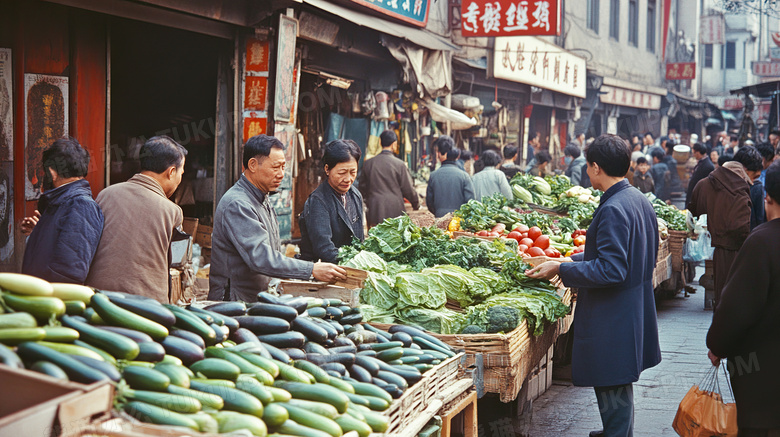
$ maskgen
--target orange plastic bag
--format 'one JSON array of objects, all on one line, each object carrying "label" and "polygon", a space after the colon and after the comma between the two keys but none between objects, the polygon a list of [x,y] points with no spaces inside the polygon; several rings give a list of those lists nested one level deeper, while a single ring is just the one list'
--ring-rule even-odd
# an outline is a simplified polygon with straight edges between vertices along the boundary
[{"label": "orange plastic bag", "polygon": [[724,403],[717,379],[717,372],[718,366],[714,366],[713,370],[709,372],[702,383],[691,388],[682,400],[673,422],[673,428],[681,437],[709,437],[713,436],[726,437],[736,437],[738,433],[736,403]]}]

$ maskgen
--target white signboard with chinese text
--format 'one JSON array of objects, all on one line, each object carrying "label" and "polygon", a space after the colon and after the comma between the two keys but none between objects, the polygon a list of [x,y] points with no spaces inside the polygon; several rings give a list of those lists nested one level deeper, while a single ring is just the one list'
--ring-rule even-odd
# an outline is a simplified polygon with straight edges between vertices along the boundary
[{"label": "white signboard with chinese text", "polygon": [[753,74],[760,77],[776,77],[780,76],[780,62],[754,61],[753,60],[752,65]]},{"label": "white signboard with chinese text", "polygon": [[661,103],[661,95],[622,88],[603,85],[600,89],[600,101],[605,104],[610,104],[629,107],[654,110],[660,109]]},{"label": "white signboard with chinese text", "polygon": [[586,60],[571,53],[553,44],[534,37],[518,36],[520,37],[495,37],[493,73],[495,78],[522,83],[582,98],[586,97]]},{"label": "white signboard with chinese text", "polygon": [[720,15],[712,15],[710,16],[704,16],[700,18],[700,42],[703,44],[726,44],[725,38],[726,26],[724,16]]}]

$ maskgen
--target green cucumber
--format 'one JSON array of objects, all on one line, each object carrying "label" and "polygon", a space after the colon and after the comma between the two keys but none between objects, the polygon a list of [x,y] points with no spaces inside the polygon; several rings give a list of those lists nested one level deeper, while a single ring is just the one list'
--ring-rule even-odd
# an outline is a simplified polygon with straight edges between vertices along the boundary
[{"label": "green cucumber", "polygon": [[455,353],[440,346],[424,338],[420,337],[413,336],[413,341],[417,344],[423,349],[432,350],[443,354],[450,358],[455,356]]},{"label": "green cucumber", "polygon": [[358,406],[353,403],[350,403],[347,411],[348,412],[344,413],[355,418],[361,421],[365,422],[365,418],[362,413],[358,410]]},{"label": "green cucumber", "polygon": [[65,314],[65,304],[61,299],[49,296],[20,296],[8,293],[3,293],[2,298],[6,305],[15,311],[28,313],[35,317],[37,321],[45,323],[49,321],[52,317],[59,317]]},{"label": "green cucumber", "polygon": [[386,432],[389,427],[389,417],[376,412],[372,411],[366,407],[356,406],[357,411],[365,417],[365,422],[371,427],[373,432],[378,433],[382,433]]},{"label": "green cucumber", "polygon": [[168,376],[170,380],[170,384],[186,388],[189,388],[191,375],[193,373],[188,369],[186,367],[167,363],[156,363],[154,369]]},{"label": "green cucumber", "polygon": [[292,395],[288,391],[281,388],[276,387],[272,386],[265,387],[271,393],[274,402],[286,402],[292,400]]},{"label": "green cucumber", "polygon": [[328,418],[302,408],[286,403],[279,403],[279,405],[285,408],[288,412],[290,420],[292,420],[301,425],[320,430],[329,434],[333,437],[339,437],[344,433],[336,422]]},{"label": "green cucumber", "polygon": [[64,370],[55,364],[47,361],[37,361],[29,368],[30,370],[53,377],[59,379],[66,380],[70,380]]},{"label": "green cucumber", "polygon": [[84,285],[67,283],[51,283],[53,291],[52,296],[59,298],[66,302],[66,306],[68,301],[77,301],[89,305],[91,297],[95,294],[93,289]]},{"label": "green cucumber", "polygon": [[219,410],[223,408],[224,402],[220,396],[213,394],[178,386],[172,384],[168,386],[168,393],[190,397],[199,401],[203,407]]},{"label": "green cucumber", "polygon": [[284,408],[283,404],[277,403],[273,403],[266,406],[265,407],[262,418],[268,426],[272,427],[272,428],[280,426],[289,419],[289,414],[286,408]]},{"label": "green cucumber", "polygon": [[93,308],[87,307],[81,316],[85,318],[87,322],[93,325],[106,325],[106,323],[97,313]]},{"label": "green cucumber", "polygon": [[125,389],[121,394],[125,398],[146,403],[160,407],[179,413],[189,414],[199,412],[202,408],[202,404],[195,398],[183,395],[179,395],[168,392],[158,392],[154,391]]},{"label": "green cucumber", "polygon": [[363,399],[368,400],[368,408],[374,411],[386,411],[389,407],[391,402],[386,401],[385,399],[373,396],[365,396],[364,394]]},{"label": "green cucumber", "polygon": [[334,419],[339,416],[337,409],[332,405],[327,403],[298,399],[290,399],[287,403],[294,406],[299,407],[312,412],[331,419]]},{"label": "green cucumber", "polygon": [[423,355],[426,353],[420,349],[404,348],[403,349],[403,357],[418,356]]},{"label": "green cucumber", "polygon": [[78,346],[82,348],[90,350],[102,357],[104,361],[108,362],[116,366],[117,362],[115,358],[107,352],[99,348],[85,342],[81,340],[77,340],[73,342],[73,345]]},{"label": "green cucumber", "polygon": [[365,407],[369,407],[370,404],[369,401],[362,396],[354,394],[355,393],[346,393],[346,395],[351,403]]},{"label": "green cucumber", "polygon": [[82,315],[87,307],[85,303],[81,301],[76,301],[72,300],[70,301],[64,301],[65,306],[67,315]]},{"label": "green cucumber", "polygon": [[336,418],[335,417],[335,421],[344,432],[354,431],[357,432],[359,437],[367,437],[371,434],[372,430],[368,424],[353,417],[345,414]]},{"label": "green cucumber", "polygon": [[281,388],[289,392],[293,398],[322,402],[330,404],[334,406],[341,415],[347,410],[349,400],[347,394],[331,386],[319,383],[315,384],[306,384],[302,383],[277,380],[274,382],[274,386]]},{"label": "green cucumber", "polygon": [[11,328],[7,329],[0,329],[0,343],[11,346],[15,346],[23,342],[33,341],[32,342],[43,340],[46,336],[46,331],[41,328]]},{"label": "green cucumber", "polygon": [[287,420],[276,430],[281,434],[286,435],[306,437],[331,437],[331,434],[317,429],[298,424],[298,423],[292,420]]},{"label": "green cucumber", "polygon": [[327,313],[326,309],[321,307],[316,307],[314,308],[309,308],[307,311],[308,316],[314,318],[319,318],[321,319],[325,317]]},{"label": "green cucumber", "polygon": [[167,304],[163,304],[176,316],[176,321],[174,325],[178,328],[187,330],[195,333],[202,337],[207,345],[213,345],[216,341],[216,334],[213,329],[194,314],[186,310],[175,305]]},{"label": "green cucumber", "polygon": [[214,434],[218,433],[218,424],[216,419],[209,414],[202,412],[191,414],[186,414],[185,416],[195,421],[198,425],[200,432],[205,433],[209,433]]},{"label": "green cucumber", "polygon": [[422,373],[424,373],[430,370],[435,366],[432,364],[418,363],[420,364],[413,364],[412,366]]},{"label": "green cucumber", "polygon": [[137,401],[131,401],[124,405],[123,410],[130,415],[142,422],[161,425],[178,426],[186,427],[197,431],[199,428],[197,422],[182,414],[153,405]]},{"label": "green cucumber", "polygon": [[47,281],[37,277],[29,275],[16,273],[0,273],[0,288],[22,295],[33,296],[51,296],[53,293],[53,286]]},{"label": "green cucumber", "polygon": [[105,357],[92,349],[74,344],[44,341],[39,341],[38,344],[48,347],[59,352],[71,355],[77,355],[86,357],[101,361],[105,361],[114,365],[117,363],[105,359]]},{"label": "green cucumber", "polygon": [[376,343],[367,345],[373,350],[379,352],[389,349],[399,348],[403,348],[403,343],[399,341],[391,341],[384,343]]},{"label": "green cucumber", "polygon": [[315,377],[307,372],[303,371],[292,366],[278,361],[274,360],[274,364],[275,364],[279,367],[280,371],[279,377],[284,380],[294,382],[308,384],[314,384],[316,381]]},{"label": "green cucumber", "polygon": [[267,426],[260,418],[254,415],[246,414],[230,411],[221,411],[215,414],[218,425],[218,433],[228,433],[241,430],[248,430],[253,436],[263,437],[267,437]]},{"label": "green cucumber", "polygon": [[403,348],[399,347],[389,349],[378,352],[376,358],[384,362],[388,362],[400,359],[404,353]]},{"label": "green cucumber", "polygon": [[31,314],[24,312],[17,312],[15,313],[0,314],[0,329],[7,329],[36,328],[37,326],[36,319]]},{"label": "green cucumber", "polygon": [[238,354],[230,352],[226,349],[212,346],[206,348],[205,352],[205,356],[225,360],[236,366],[240,371],[240,373],[249,374],[253,375],[259,381],[265,385],[270,385],[273,383],[274,377],[262,368],[253,364]]},{"label": "green cucumber", "polygon": [[259,382],[251,376],[246,375],[244,376],[240,376],[236,382],[236,388],[252,395],[262,402],[265,407],[270,403],[274,402],[273,396],[266,386]]},{"label": "green cucumber", "polygon": [[390,404],[393,400],[392,396],[384,390],[373,384],[355,381],[344,381],[353,387],[355,394],[367,396],[371,396],[380,398],[385,400]]},{"label": "green cucumber", "polygon": [[332,386],[338,389],[343,392],[348,393],[355,393],[354,387],[347,382],[341,379],[333,377],[329,379],[328,385]]},{"label": "green cucumber", "polygon": [[258,367],[263,369],[270,374],[271,374],[274,379],[278,377],[280,372],[279,366],[271,359],[266,358],[259,355],[247,352],[243,352],[233,351],[229,349],[227,350],[236,354]]},{"label": "green cucumber", "polygon": [[161,363],[169,364],[173,364],[181,366],[183,366],[183,363],[181,359],[175,356],[165,354]]},{"label": "green cucumber", "polygon": [[310,374],[315,378],[316,382],[328,384],[331,379],[327,372],[313,363],[305,360],[298,360],[293,363],[294,367]]},{"label": "green cucumber", "polygon": [[241,373],[241,369],[236,365],[229,361],[218,358],[206,358],[192,364],[190,368],[195,374],[199,373],[208,378],[225,379],[235,381]]},{"label": "green cucumber", "polygon": [[399,359],[400,364],[410,365],[415,364],[420,360],[419,356],[404,356]]},{"label": "green cucumber", "polygon": [[144,390],[165,392],[171,383],[170,378],[164,373],[154,369],[136,366],[126,366],[121,375],[130,387],[137,390]]},{"label": "green cucumber", "polygon": [[49,348],[43,345],[32,342],[24,342],[19,345],[16,352],[21,359],[27,362],[46,361],[52,362],[63,370],[68,376],[71,381],[88,384],[109,379],[106,375],[92,368],[61,352]]},{"label": "green cucumber", "polygon": [[224,386],[217,386],[204,383],[198,380],[192,380],[191,385],[194,390],[201,391],[219,396],[223,399],[224,403],[223,409],[251,415],[261,418],[263,414],[263,404],[255,397],[238,389]]},{"label": "green cucumber", "polygon": [[62,323],[67,327],[77,330],[79,333],[80,339],[104,350],[113,356],[118,359],[132,360],[137,357],[140,352],[138,344],[131,339],[123,335],[101,329],[78,320],[72,316],[62,316]]},{"label": "green cucumber", "polygon": [[65,327],[59,326],[45,326],[41,328],[46,331],[45,340],[55,342],[71,343],[79,338],[79,332],[73,329]]},{"label": "green cucumber", "polygon": [[193,378],[191,378],[191,383],[193,381],[197,381],[203,384],[206,384],[214,386],[220,386],[224,387],[235,388],[236,386],[235,382],[230,380],[220,379]]},{"label": "green cucumber", "polygon": [[165,326],[118,306],[110,301],[106,295],[97,293],[93,295],[91,299],[91,306],[103,320],[109,324],[136,330],[147,334],[157,340],[164,338],[170,333]]}]

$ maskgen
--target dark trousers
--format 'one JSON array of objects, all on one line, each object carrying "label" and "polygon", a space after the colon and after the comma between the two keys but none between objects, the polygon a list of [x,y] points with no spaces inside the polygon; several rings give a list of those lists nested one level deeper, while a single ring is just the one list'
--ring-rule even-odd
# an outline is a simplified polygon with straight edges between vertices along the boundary
[{"label": "dark trousers", "polygon": [[603,425],[604,437],[633,437],[634,412],[633,389],[632,383],[623,385],[602,387],[594,387]]},{"label": "dark trousers", "polygon": [[738,433],[738,437],[780,437],[780,429],[760,429],[740,428]]}]

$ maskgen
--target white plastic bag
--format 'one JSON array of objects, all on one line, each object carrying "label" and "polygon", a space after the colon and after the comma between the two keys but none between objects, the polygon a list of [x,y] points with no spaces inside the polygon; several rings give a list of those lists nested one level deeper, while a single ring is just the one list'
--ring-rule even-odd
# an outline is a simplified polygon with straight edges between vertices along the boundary
[{"label": "white plastic bag", "polygon": [[684,244],[683,253],[683,260],[689,262],[698,262],[711,259],[714,251],[714,249],[711,245],[711,237],[708,231],[704,231],[699,234],[697,239],[688,238]]}]

